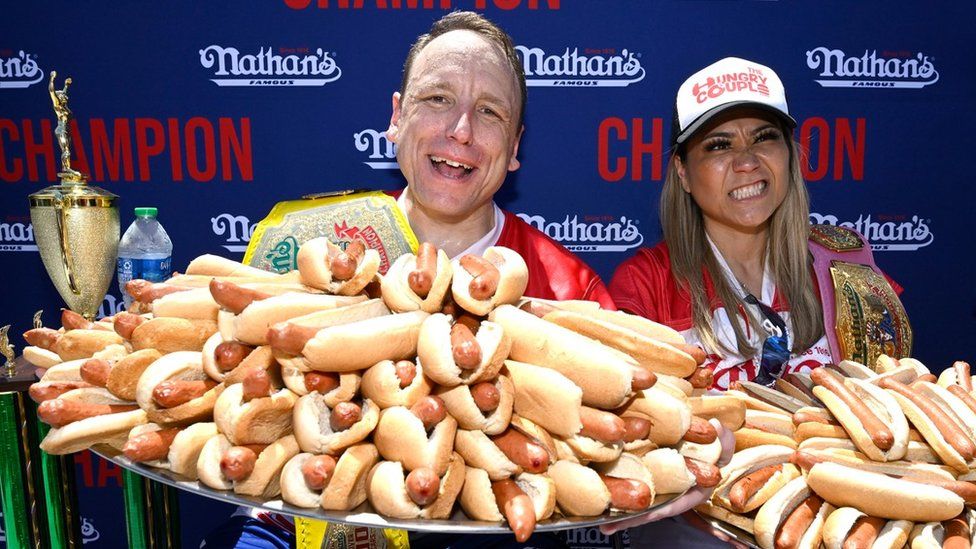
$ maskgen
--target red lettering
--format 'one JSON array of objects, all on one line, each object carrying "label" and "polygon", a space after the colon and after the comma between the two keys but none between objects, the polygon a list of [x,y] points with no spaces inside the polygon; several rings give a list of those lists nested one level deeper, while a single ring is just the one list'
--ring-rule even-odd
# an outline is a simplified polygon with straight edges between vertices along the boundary
[{"label": "red lettering", "polygon": [[[400,9],[405,1],[407,9],[417,9],[420,0],[392,0],[392,7],[395,9]],[[423,9],[434,9],[434,0],[423,0]],[[440,0],[440,9],[451,9],[451,0]],[[386,2],[382,0],[378,0],[377,5],[378,8],[386,8]]]},{"label": "red lettering", "polygon": [[94,474],[92,462],[92,453],[87,450],[74,454],[74,462],[76,466],[76,471],[80,470],[84,487],[94,487]]},{"label": "red lettering", "polygon": [[[521,4],[521,0],[492,0],[494,6],[504,10],[510,10],[516,8]],[[552,10],[556,10],[560,9],[560,0],[546,0],[547,7]],[[475,9],[486,9],[488,0],[475,0]],[[534,10],[539,8],[539,0],[527,0],[527,7]]]},{"label": "red lettering", "polygon": [[7,159],[4,148],[4,132],[8,135],[10,141],[20,141],[19,130],[12,120],[6,119],[0,119],[0,179],[7,182],[15,182],[23,177],[23,169],[22,160],[18,158],[13,158],[10,163],[13,169],[7,167]]},{"label": "red lettering", "polygon": [[114,479],[116,486],[121,487],[122,485],[122,468],[119,466],[105,459],[98,458],[98,487],[106,487],[108,479]]},{"label": "red lettering", "polygon": [[[801,126],[800,133],[801,149],[806,152],[801,163],[802,174],[806,181],[819,181],[827,175],[829,169],[830,133],[829,127],[825,119],[821,117],[812,117],[805,120]],[[816,152],[812,148],[814,129],[817,133]],[[815,157],[815,168],[813,163]]]},{"label": "red lettering", "polygon": [[865,137],[866,131],[866,119],[860,116],[856,121],[856,136],[852,131],[850,120],[846,118],[840,118],[836,120],[834,157],[834,179],[839,181],[843,179],[845,157],[850,165],[852,179],[856,181],[862,181],[864,176]]},{"label": "red lettering", "polygon": [[232,179],[231,152],[233,152],[236,165],[243,181],[253,181],[253,175],[250,124],[250,118],[246,117],[241,119],[241,135],[238,136],[231,118],[221,117],[218,125],[220,137],[222,179],[228,181]]},{"label": "red lettering", "polygon": [[616,131],[617,140],[622,140],[627,139],[627,127],[623,120],[619,118],[613,117],[602,120],[598,130],[598,171],[601,178],[607,181],[618,181],[626,175],[626,159],[619,157],[615,159],[614,167],[610,167],[609,150],[609,146],[610,130]]},{"label": "red lettering", "polygon": [[[292,9],[303,9],[307,8],[310,4],[312,0],[283,0],[286,6]],[[327,0],[319,0],[321,5],[321,2],[325,2],[327,8]],[[319,7],[324,7],[320,5]]]},{"label": "red lettering", "polygon": [[114,129],[111,150],[109,150],[109,140],[104,120],[100,118],[91,118],[90,123],[90,134],[94,167],[94,178],[98,181],[106,181],[105,174],[106,168],[111,181],[120,181],[120,162],[125,181],[134,181],[134,171],[132,159],[131,136],[128,118],[118,118],[114,120]]},{"label": "red lettering", "polygon": [[[151,177],[149,162],[149,157],[161,154],[165,148],[165,141],[162,136],[164,130],[161,122],[153,118],[137,118],[135,122],[136,151],[139,168],[140,181],[149,181]],[[152,142],[150,145],[148,132],[153,132]]]},{"label": "red lettering", "polygon": [[632,157],[631,178],[634,182],[642,179],[643,156],[651,154],[652,180],[661,180],[661,161],[663,142],[662,119],[657,117],[652,120],[651,141],[643,142],[643,119],[639,118],[632,119],[633,126]]},{"label": "red lettering", "polygon": [[[208,181],[213,179],[216,173],[216,162],[214,130],[210,121],[202,117],[193,117],[187,123],[184,129],[184,138],[186,145],[186,157],[188,174],[196,181]],[[204,165],[202,170],[198,161],[199,147],[197,140],[197,130],[202,131],[202,144]]]},{"label": "red lettering", "polygon": [[171,163],[172,177],[173,181],[182,181],[183,177],[180,142],[179,138],[180,134],[178,126],[178,120],[170,117],[167,121],[167,125],[169,136],[170,157]]},{"label": "red lettering", "polygon": [[[22,133],[29,181],[39,181],[39,176],[36,157],[40,156],[42,164],[45,169],[48,182],[56,180],[56,174],[53,139],[50,121],[46,119],[40,120],[40,142],[35,142],[35,137],[33,129],[33,120],[23,119],[23,131]],[[71,128],[73,137],[77,138],[77,125],[72,123]],[[74,139],[77,147],[78,140]]]}]

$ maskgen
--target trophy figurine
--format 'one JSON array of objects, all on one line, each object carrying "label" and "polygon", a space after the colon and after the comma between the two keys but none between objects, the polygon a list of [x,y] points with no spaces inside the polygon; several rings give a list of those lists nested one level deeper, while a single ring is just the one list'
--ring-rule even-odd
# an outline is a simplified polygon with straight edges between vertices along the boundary
[{"label": "trophy figurine", "polygon": [[71,166],[71,140],[70,136],[72,113],[68,106],[68,89],[72,81],[67,77],[61,90],[55,88],[56,72],[52,71],[49,83],[49,91],[57,120],[55,133],[61,152],[60,184],[48,187],[29,196],[31,218],[36,242],[47,273],[69,308],[91,320],[97,312],[111,283],[117,259],[120,225],[116,195],[86,184],[87,176]]},{"label": "trophy figurine", "polygon": [[7,325],[0,328],[0,353],[5,357],[4,370],[5,368],[6,377],[11,378],[16,374],[15,359],[15,354],[13,346],[9,343],[8,334],[10,325]]}]

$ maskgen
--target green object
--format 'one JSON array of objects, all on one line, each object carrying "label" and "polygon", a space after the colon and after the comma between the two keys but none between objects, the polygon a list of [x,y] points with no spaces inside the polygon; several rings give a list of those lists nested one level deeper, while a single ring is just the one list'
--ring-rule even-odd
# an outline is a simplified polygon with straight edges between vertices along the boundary
[{"label": "green object", "polygon": [[181,544],[178,511],[178,496],[176,490],[164,484],[152,481],[126,469],[123,473],[123,488],[127,529],[127,538],[129,547],[153,548],[179,548]]},{"label": "green object", "polygon": [[[73,455],[53,455],[40,451],[41,478],[44,503],[47,514],[47,534],[49,538],[49,547],[56,549],[67,547],[81,547],[82,541],[80,530],[81,519],[78,511],[77,494],[75,482]],[[38,440],[43,440],[51,427],[35,419],[33,423],[37,426]]]},{"label": "green object", "polygon": [[2,504],[6,545],[10,549],[18,549],[31,547],[31,535],[27,513],[29,506],[26,500],[26,480],[24,472],[20,438],[21,431],[18,419],[19,393],[5,393],[0,396],[0,480],[0,497]]},{"label": "green object", "polygon": [[136,207],[134,210],[135,215],[138,217],[149,217],[156,218],[158,211],[156,207]]}]

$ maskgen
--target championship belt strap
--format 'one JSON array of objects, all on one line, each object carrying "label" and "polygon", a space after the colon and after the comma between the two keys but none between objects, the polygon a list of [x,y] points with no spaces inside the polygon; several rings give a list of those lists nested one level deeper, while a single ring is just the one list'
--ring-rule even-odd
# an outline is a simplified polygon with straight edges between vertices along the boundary
[{"label": "championship belt strap", "polygon": [[911,356],[912,330],[903,306],[894,290],[876,266],[870,248],[855,231],[841,227],[815,224],[811,229],[809,248],[812,254],[824,312],[824,327],[834,361],[853,360],[874,369],[877,357],[883,354],[898,358]]}]

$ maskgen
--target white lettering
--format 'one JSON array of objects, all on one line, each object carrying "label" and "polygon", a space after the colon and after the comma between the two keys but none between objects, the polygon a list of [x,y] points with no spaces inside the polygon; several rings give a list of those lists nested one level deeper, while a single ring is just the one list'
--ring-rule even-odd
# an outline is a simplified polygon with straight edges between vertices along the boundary
[{"label": "white lettering", "polygon": [[[562,54],[549,54],[541,48],[517,45],[516,49],[521,56],[527,86],[625,86],[642,80],[646,73],[639,60],[640,55],[625,49],[621,50],[619,55],[581,55],[578,48],[566,48]],[[541,77],[563,77],[555,79],[546,79]]]},{"label": "white lettering", "polygon": [[275,53],[271,47],[261,48],[257,54],[242,54],[237,48],[212,45],[198,51],[203,68],[214,69],[214,76],[221,77],[238,76],[263,77],[304,77],[279,79],[275,78],[215,78],[210,80],[221,86],[298,86],[321,85],[341,78],[342,71],[333,58],[333,53],[327,52],[320,48],[316,49],[314,54],[310,53],[302,56],[292,54],[283,56]]},{"label": "white lettering", "polygon": [[0,57],[0,88],[25,88],[42,80],[45,72],[41,70],[36,61],[36,54],[29,54],[20,49],[16,55],[11,57],[5,58]]},{"label": "white lettering", "polygon": [[530,215],[519,212],[518,216],[527,223],[563,245],[572,251],[583,252],[594,252],[623,251],[640,246],[643,242],[643,236],[632,219],[621,216],[618,221],[600,222],[592,222],[580,221],[578,216],[566,216],[562,221],[550,222],[540,215]]},{"label": "white lettering", "polygon": [[913,251],[931,244],[934,240],[934,235],[929,228],[928,221],[923,219],[916,215],[911,216],[911,220],[878,222],[873,219],[871,215],[861,215],[854,221],[842,221],[836,216],[810,212],[810,223],[831,225],[845,227],[856,231],[865,237],[874,251]]},{"label": "white lettering", "polygon": [[914,58],[903,59],[895,57],[888,58],[878,55],[876,50],[865,50],[862,56],[849,56],[842,50],[820,46],[806,52],[806,62],[809,69],[819,70],[819,75],[827,80],[815,80],[825,87],[867,87],[920,88],[934,83],[939,80],[939,75],[929,57],[921,53],[917,53]]}]

